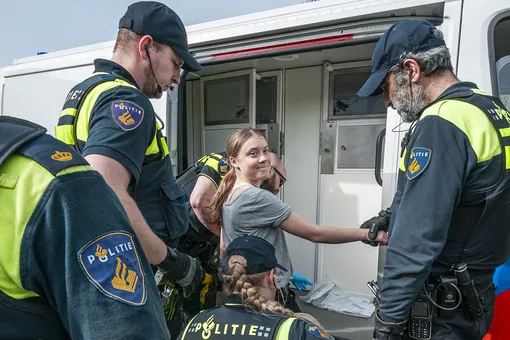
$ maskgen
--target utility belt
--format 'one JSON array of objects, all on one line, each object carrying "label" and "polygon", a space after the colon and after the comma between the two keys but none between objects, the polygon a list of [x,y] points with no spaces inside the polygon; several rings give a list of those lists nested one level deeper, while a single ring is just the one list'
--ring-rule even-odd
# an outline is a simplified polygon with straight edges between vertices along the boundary
[{"label": "utility belt", "polygon": [[478,321],[484,318],[484,313],[480,295],[492,286],[491,284],[483,289],[477,289],[473,280],[469,273],[465,262],[460,262],[454,265],[452,272],[443,275],[435,276],[430,276],[413,304],[407,327],[409,336],[414,339],[430,339],[432,334],[432,319],[438,317],[442,319],[448,319],[461,312],[464,318],[471,321]]},{"label": "utility belt", "polygon": [[[432,333],[432,320],[437,317],[441,319],[448,319],[454,317],[457,313],[462,313],[464,318],[471,321],[477,321],[484,318],[484,312],[480,296],[493,287],[492,283],[480,289],[480,285],[476,285],[469,273],[465,262],[459,262],[454,265],[451,272],[443,275],[432,275],[428,278],[413,304],[407,326],[407,332],[410,338],[415,339],[431,339]],[[370,281],[367,285],[375,296],[374,304],[378,309],[380,302],[380,290],[375,281]]]}]

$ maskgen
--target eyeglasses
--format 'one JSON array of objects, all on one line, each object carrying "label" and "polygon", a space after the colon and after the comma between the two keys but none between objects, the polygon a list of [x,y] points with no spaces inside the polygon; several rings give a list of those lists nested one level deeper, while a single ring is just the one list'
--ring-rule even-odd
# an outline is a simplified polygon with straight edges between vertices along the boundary
[{"label": "eyeglasses", "polygon": [[280,178],[280,182],[279,187],[281,187],[286,181],[286,179],[276,167],[273,167],[274,171],[278,174]]}]

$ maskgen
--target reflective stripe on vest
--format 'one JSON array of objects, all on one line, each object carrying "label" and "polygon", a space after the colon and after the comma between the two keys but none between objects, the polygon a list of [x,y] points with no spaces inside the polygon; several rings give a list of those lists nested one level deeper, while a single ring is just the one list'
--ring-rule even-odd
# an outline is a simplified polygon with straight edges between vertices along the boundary
[{"label": "reflective stripe on vest", "polygon": [[[487,161],[500,154],[503,158],[503,165],[505,170],[510,170],[510,114],[501,102],[498,97],[493,97],[478,89],[471,89],[475,95],[469,97],[469,99],[459,98],[444,99],[436,103],[425,110],[421,116],[420,120],[426,117],[439,115],[442,118],[450,122],[463,132],[468,138],[479,163]],[[405,160],[407,153],[407,147],[403,153],[400,162],[400,170],[406,172],[406,165]],[[467,115],[464,113],[478,109],[484,116],[477,114]],[[483,140],[478,136],[484,136]]]},{"label": "reflective stripe on vest", "polygon": [[[112,89],[118,86],[123,86],[137,88],[128,82],[109,73],[97,72],[83,82],[75,86],[69,93],[59,118],[58,124],[55,128],[55,134],[56,138],[73,147],[80,153],[88,138],[89,123],[91,113],[100,95],[104,92]],[[161,131],[160,125],[156,122],[156,132],[150,144],[146,150],[145,156],[155,156],[159,159],[163,158],[169,154],[167,143]]]}]

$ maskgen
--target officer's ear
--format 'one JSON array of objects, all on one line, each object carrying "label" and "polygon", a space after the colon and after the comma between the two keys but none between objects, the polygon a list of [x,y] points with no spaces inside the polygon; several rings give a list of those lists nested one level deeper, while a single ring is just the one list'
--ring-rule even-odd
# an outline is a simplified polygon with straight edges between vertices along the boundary
[{"label": "officer's ear", "polygon": [[276,271],[273,267],[268,273],[267,282],[269,288],[276,288],[276,281],[275,277],[276,273]]},{"label": "officer's ear", "polygon": [[421,71],[421,67],[416,60],[412,59],[405,59],[403,65],[404,69],[404,73],[409,79],[410,83],[418,83],[423,75]]},{"label": "officer's ear", "polygon": [[150,35],[146,35],[142,37],[138,43],[138,52],[141,58],[145,60],[148,59],[148,49],[152,46],[153,40],[153,39]]}]

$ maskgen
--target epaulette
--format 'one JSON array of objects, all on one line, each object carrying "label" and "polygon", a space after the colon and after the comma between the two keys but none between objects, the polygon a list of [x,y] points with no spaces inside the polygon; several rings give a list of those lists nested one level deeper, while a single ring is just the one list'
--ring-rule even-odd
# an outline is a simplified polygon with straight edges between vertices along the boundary
[{"label": "epaulette", "polygon": [[62,142],[48,135],[44,135],[21,147],[17,152],[33,160],[43,167],[54,176],[64,169],[79,165],[90,165],[79,153],[77,153],[74,149]]}]

